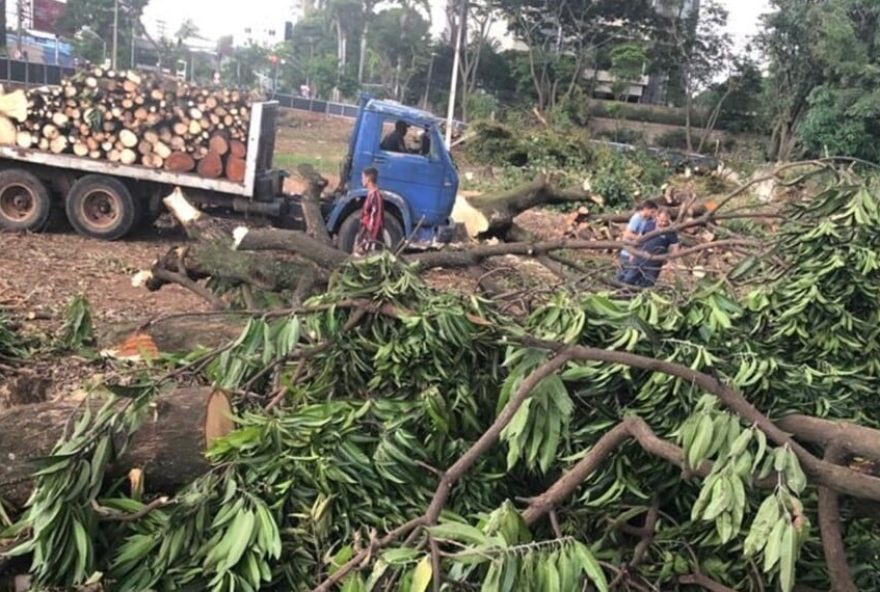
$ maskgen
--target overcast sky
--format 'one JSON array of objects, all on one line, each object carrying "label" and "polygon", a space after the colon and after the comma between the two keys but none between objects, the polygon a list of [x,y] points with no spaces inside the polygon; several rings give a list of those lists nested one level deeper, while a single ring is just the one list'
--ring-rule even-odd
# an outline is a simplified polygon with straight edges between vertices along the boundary
[{"label": "overcast sky", "polygon": [[[243,20],[284,19],[296,0],[250,0],[233,3],[238,7],[247,6],[247,15],[243,16],[240,10],[234,10],[227,8],[231,1],[205,0],[151,0],[145,12],[145,23],[153,29],[157,20],[164,20],[166,31],[172,35],[184,19],[190,18],[199,26],[205,36],[214,39],[225,34],[231,34],[241,29]],[[722,4],[726,5],[730,13],[729,26],[730,32],[736,37],[739,45],[748,36],[754,32],[759,15],[768,10],[768,0],[721,0]],[[434,19],[435,31],[442,31],[444,27],[444,9],[448,0],[431,0],[434,7]]]}]

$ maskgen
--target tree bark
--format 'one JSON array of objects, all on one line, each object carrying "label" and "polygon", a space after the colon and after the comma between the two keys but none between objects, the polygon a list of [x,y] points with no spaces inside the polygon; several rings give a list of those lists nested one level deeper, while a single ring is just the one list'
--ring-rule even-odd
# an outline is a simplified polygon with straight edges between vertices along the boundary
[{"label": "tree bark", "polygon": [[[205,388],[188,388],[176,390],[157,399],[154,412],[134,435],[125,454],[110,470],[110,478],[125,476],[131,468],[144,469],[148,491],[172,493],[180,486],[189,482],[210,468],[202,453],[206,450],[206,405],[212,390]],[[67,430],[72,418],[81,410],[82,404],[76,401],[66,400],[14,408],[0,415],[0,449],[4,457],[0,469],[0,496],[15,507],[23,507],[32,488],[31,474],[33,470],[31,461],[50,454],[57,441]],[[95,410],[104,404],[98,400],[88,403]]]},{"label": "tree bark", "polygon": [[[818,491],[818,517],[822,544],[830,580],[832,584],[832,592],[858,592],[849,569],[841,530],[838,493],[829,487],[820,484]],[[839,447],[835,444],[831,444],[826,450],[825,461],[840,464],[844,457]]]},{"label": "tree bark", "polygon": [[313,238],[326,245],[332,245],[332,241],[321,211],[320,200],[323,192],[329,182],[317,172],[311,165],[302,164],[296,168],[299,174],[309,181],[308,189],[302,197],[301,205],[306,226],[307,233]]},{"label": "tree bark", "polygon": [[507,191],[464,198],[460,196],[452,217],[466,226],[469,236],[476,238],[495,238],[506,239],[508,233],[512,227],[514,218],[525,211],[541,205],[546,205],[586,201],[589,197],[586,192],[579,191],[559,190],[546,176],[540,176],[531,182]]}]

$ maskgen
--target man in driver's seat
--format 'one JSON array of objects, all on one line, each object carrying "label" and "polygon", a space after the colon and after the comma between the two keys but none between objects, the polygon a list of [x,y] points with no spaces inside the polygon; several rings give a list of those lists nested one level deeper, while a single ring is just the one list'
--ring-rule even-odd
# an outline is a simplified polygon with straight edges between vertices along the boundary
[{"label": "man in driver's seat", "polygon": [[407,147],[405,140],[409,127],[405,121],[399,120],[395,124],[395,129],[386,136],[380,144],[380,148],[385,151],[402,153],[406,154],[412,151]]}]

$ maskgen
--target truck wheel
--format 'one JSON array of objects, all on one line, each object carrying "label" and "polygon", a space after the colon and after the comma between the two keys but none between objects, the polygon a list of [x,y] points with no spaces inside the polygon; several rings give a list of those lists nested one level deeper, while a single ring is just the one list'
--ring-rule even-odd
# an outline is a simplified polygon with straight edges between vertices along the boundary
[{"label": "truck wheel", "polygon": [[78,180],[72,187],[66,199],[66,211],[68,219],[78,233],[85,236],[106,240],[117,240],[127,235],[139,219],[139,210],[135,201],[126,186],[117,179],[96,175],[89,175]]},{"label": "truck wheel", "polygon": [[[347,253],[353,253],[356,238],[361,229],[361,210],[356,210],[350,214],[343,222],[338,233],[339,245],[340,249]],[[404,232],[401,224],[396,217],[386,211],[384,215],[383,230],[383,242],[386,247],[393,249],[398,247],[404,239]]]},{"label": "truck wheel", "polygon": [[0,173],[0,229],[15,231],[43,231],[49,221],[52,210],[52,204],[50,194],[47,188],[37,177],[26,171],[18,169],[10,169]]}]

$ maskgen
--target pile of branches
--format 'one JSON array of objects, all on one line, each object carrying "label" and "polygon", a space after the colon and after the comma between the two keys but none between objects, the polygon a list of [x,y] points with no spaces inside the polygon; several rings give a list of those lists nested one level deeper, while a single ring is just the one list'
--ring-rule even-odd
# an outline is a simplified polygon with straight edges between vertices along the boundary
[{"label": "pile of branches", "polygon": [[[324,292],[293,308],[220,313],[249,318],[241,336],[232,343],[182,358],[164,376],[140,375],[126,385],[108,385],[111,401],[100,410],[90,406],[39,464],[25,512],[2,536],[8,571],[29,573],[37,588],[103,582],[108,590],[474,590],[711,590],[880,590],[880,480],[863,461],[880,459],[879,366],[872,354],[880,347],[880,213],[874,181],[845,177],[811,200],[791,205],[778,239],[736,269],[743,285],[708,280],[690,294],[559,293],[523,320],[502,314],[495,302],[428,288],[418,274],[425,259],[384,254],[358,261],[338,260]],[[228,397],[239,420],[234,430],[211,441],[205,465],[181,459],[200,455],[203,442],[180,439],[202,397],[175,387],[184,374],[199,377]],[[206,240],[210,230],[203,219],[192,222]]]},{"label": "pile of branches", "polygon": [[139,164],[150,168],[184,172],[196,171],[205,178],[225,177],[235,181],[243,180],[250,114],[250,98],[237,90],[201,88],[166,76],[94,68],[78,72],[55,87],[43,87],[0,97],[0,142],[60,154],[68,154],[130,165]]}]

